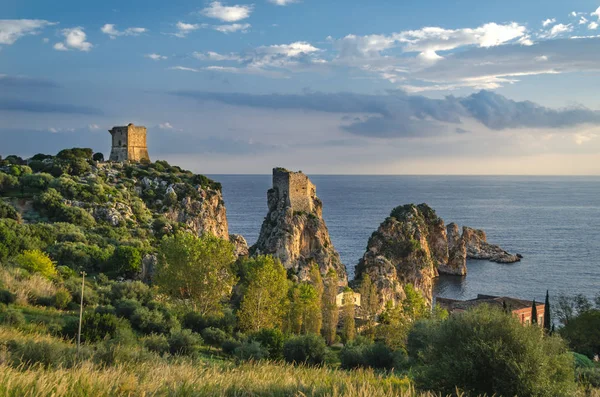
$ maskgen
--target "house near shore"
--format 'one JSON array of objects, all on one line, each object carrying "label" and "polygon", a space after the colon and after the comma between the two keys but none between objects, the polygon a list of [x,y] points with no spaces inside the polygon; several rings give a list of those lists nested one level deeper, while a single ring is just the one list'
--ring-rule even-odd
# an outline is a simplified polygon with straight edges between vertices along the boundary
[{"label": "house near shore", "polygon": [[[528,325],[532,323],[532,313],[533,301],[524,300],[510,297],[502,297],[479,294],[476,299],[466,300],[457,300],[445,298],[436,298],[436,303],[448,311],[450,315],[462,312],[479,305],[486,304],[492,306],[498,307],[511,312],[523,325]],[[537,324],[543,327],[544,319],[544,312],[545,306],[543,302],[539,305],[536,301],[537,317]]]}]

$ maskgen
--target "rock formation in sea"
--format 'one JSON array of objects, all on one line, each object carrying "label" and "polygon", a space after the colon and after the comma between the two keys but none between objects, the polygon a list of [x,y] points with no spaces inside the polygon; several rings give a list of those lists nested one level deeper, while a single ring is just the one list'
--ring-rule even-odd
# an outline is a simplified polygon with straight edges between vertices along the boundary
[{"label": "rock formation in sea", "polygon": [[462,237],[466,243],[467,258],[472,259],[476,259],[487,260],[499,263],[512,263],[520,261],[522,256],[518,254],[510,254],[498,246],[488,243],[486,235],[484,231],[464,226]]},{"label": "rock formation in sea", "polygon": [[322,274],[326,274],[331,268],[337,272],[341,285],[347,284],[347,273],[338,253],[331,242],[328,230],[322,216],[322,202],[316,195],[316,189],[307,176],[300,172],[294,172],[281,168],[274,168],[273,173],[273,187],[267,192],[268,212],[263,222],[258,240],[250,249],[251,255],[270,254],[278,258],[287,269],[291,269],[301,281],[307,279],[310,267],[316,263]]},{"label": "rock formation in sea", "polygon": [[426,204],[415,205],[410,204],[395,208],[369,239],[366,251],[356,267],[356,279],[360,280],[364,274],[368,274],[378,290],[381,309],[389,301],[395,304],[405,298],[404,285],[411,283],[431,304],[434,278],[441,274],[465,276],[467,272],[466,259],[485,259],[501,263],[509,263],[519,261],[522,256],[509,254],[496,245],[488,244],[484,231],[463,227],[462,235],[457,224],[451,222],[446,228],[443,220]]},{"label": "rock formation in sea", "polygon": [[448,250],[446,238],[446,232],[443,222],[427,204],[415,205],[411,204],[395,208],[369,239],[366,251],[356,267],[356,278],[361,279],[364,274],[368,274],[378,291],[381,308],[390,300],[394,305],[404,299],[404,285],[411,283],[430,302],[432,301],[433,281],[438,274],[437,268],[440,263],[446,263],[448,258]]},{"label": "rock formation in sea", "polygon": [[467,268],[466,264],[467,254],[466,241],[460,233],[458,225],[454,223],[447,224],[447,228],[448,262],[447,263],[443,263],[438,266],[438,272],[445,274],[465,276],[467,272]]},{"label": "rock formation in sea", "polygon": [[235,249],[235,255],[238,257],[244,257],[249,255],[249,248],[246,240],[242,235],[238,234],[230,234],[229,237],[229,241],[234,245]]}]

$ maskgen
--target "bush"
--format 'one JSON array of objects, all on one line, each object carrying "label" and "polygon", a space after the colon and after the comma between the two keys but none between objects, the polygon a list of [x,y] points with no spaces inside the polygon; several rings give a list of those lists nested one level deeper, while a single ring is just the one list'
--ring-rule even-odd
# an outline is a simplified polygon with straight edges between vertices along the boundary
[{"label": "bush", "polygon": [[20,217],[20,216],[17,210],[11,205],[7,203],[2,200],[0,200],[0,218],[7,218],[19,221]]},{"label": "bush", "polygon": [[593,368],[594,364],[592,360],[590,360],[587,356],[577,353],[573,353],[574,359],[574,363],[576,368]]},{"label": "bush", "polygon": [[229,354],[230,355],[234,354],[235,350],[236,349],[242,345],[242,343],[232,338],[229,338],[222,343],[222,349],[225,354]]},{"label": "bush", "polygon": [[228,335],[223,331],[217,328],[212,327],[208,327],[202,331],[201,335],[206,344],[210,346],[217,347],[221,347],[222,343],[228,339]]},{"label": "bush", "polygon": [[39,250],[27,250],[15,258],[15,263],[31,273],[38,273],[47,278],[53,278],[56,274],[56,270],[53,262],[46,254]]},{"label": "bush", "polygon": [[162,355],[170,351],[170,347],[168,339],[165,335],[151,334],[141,339],[142,343],[147,349],[151,351]]},{"label": "bush", "polygon": [[8,343],[11,358],[10,362],[13,366],[18,367],[22,366],[29,367],[36,365],[40,365],[46,368],[55,367],[66,364],[68,360],[72,357],[74,352],[70,351],[71,349],[59,343],[43,341],[36,342],[36,341],[29,340],[21,343],[14,341]]},{"label": "bush", "polygon": [[234,355],[237,359],[242,360],[260,360],[266,358],[268,354],[268,352],[259,342],[255,341],[246,341],[234,350]]},{"label": "bush", "polygon": [[141,307],[136,309],[130,319],[132,326],[136,329],[144,333],[149,334],[153,333],[166,334],[170,332],[170,330],[178,326],[177,320],[168,312],[160,310],[155,310],[145,307]]},{"label": "bush", "polygon": [[[546,337],[539,327],[525,327],[515,318],[499,309],[482,306],[440,322],[433,319],[430,327],[415,327],[409,334],[409,355],[420,365],[413,367],[415,384],[420,388],[434,391],[441,394],[453,394],[457,388],[469,395],[485,394],[489,395],[522,396],[572,396],[574,392],[573,356],[569,353],[564,342],[559,337]],[[420,343],[411,343],[411,339],[421,340],[424,347],[413,350]]]},{"label": "bush", "polygon": [[250,340],[257,341],[267,350],[269,359],[279,359],[283,358],[283,349],[285,338],[282,332],[278,329],[263,329],[255,333],[250,336]]},{"label": "bush", "polygon": [[5,304],[7,305],[15,302],[16,300],[16,294],[11,293],[9,290],[4,289],[0,289],[0,303]]},{"label": "bush", "polygon": [[110,261],[112,265],[113,270],[124,276],[132,276],[141,271],[142,256],[139,250],[134,247],[121,245],[116,248]]},{"label": "bush", "polygon": [[14,327],[18,327],[24,325],[25,323],[25,318],[22,312],[18,310],[14,309],[7,309],[3,316],[3,323]]},{"label": "bush", "polygon": [[197,312],[192,311],[185,314],[183,318],[182,325],[184,328],[188,328],[195,332],[200,333],[206,328],[211,327],[221,329],[227,334],[231,334],[236,324],[236,317],[231,310],[226,309],[222,315],[208,315],[204,316]]},{"label": "bush", "polygon": [[583,312],[579,314],[562,327],[559,332],[562,337],[567,340],[572,350],[585,355],[591,359],[596,355],[600,355],[600,310],[591,309]]},{"label": "bush", "polygon": [[152,290],[145,283],[138,281],[128,281],[124,282],[119,282],[111,284],[110,298],[113,302],[122,299],[129,299],[138,301],[144,304],[150,302],[153,298]]},{"label": "bush", "polygon": [[69,291],[64,288],[59,288],[56,293],[54,297],[54,305],[57,309],[61,309],[61,310],[66,308],[72,300],[71,293],[70,295]]},{"label": "bush", "polygon": [[185,329],[184,330],[172,331],[168,339],[170,353],[176,355],[192,355],[198,351],[203,341],[200,335],[196,334],[189,330]]},{"label": "bush", "polygon": [[120,317],[127,318],[125,319],[130,319],[133,315],[138,309],[142,308],[142,304],[138,301],[133,299],[121,299],[116,301],[114,306],[115,308],[115,314]]},{"label": "bush", "polygon": [[285,342],[283,349],[283,355],[286,361],[293,363],[313,364],[314,365],[323,363],[327,352],[327,348],[324,340],[320,336],[313,334],[309,334],[307,335],[299,336],[292,338]]},{"label": "bush", "polygon": [[95,152],[92,158],[95,161],[100,162],[104,162],[104,157],[103,153],[99,152],[96,153]]},{"label": "bush", "polygon": [[[97,342],[107,338],[111,338],[115,336],[119,327],[124,325],[119,323],[119,319],[114,315],[106,313],[102,314],[103,313],[89,312],[90,311],[83,313],[82,326],[82,342]],[[68,322],[63,329],[63,333],[73,338],[77,337],[78,319],[74,318]]]},{"label": "bush", "polygon": [[576,371],[577,381],[582,385],[587,387],[600,388],[600,368],[578,368]]}]

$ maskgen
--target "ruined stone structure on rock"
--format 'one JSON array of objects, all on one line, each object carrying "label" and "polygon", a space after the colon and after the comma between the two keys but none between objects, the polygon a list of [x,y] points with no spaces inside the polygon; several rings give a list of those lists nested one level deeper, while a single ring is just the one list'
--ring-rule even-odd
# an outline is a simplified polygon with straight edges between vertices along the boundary
[{"label": "ruined stone structure on rock", "polygon": [[147,131],[145,126],[135,126],[132,122],[126,126],[116,126],[109,130],[112,136],[112,146],[109,161],[121,162],[130,161],[135,162],[150,161],[147,146]]},{"label": "ruined stone structure on rock", "polygon": [[294,212],[299,212],[312,213],[314,209],[314,203],[316,195],[316,187],[303,172],[292,172],[279,167],[273,170],[273,189],[276,189],[280,198],[286,197],[286,205],[290,206]]}]

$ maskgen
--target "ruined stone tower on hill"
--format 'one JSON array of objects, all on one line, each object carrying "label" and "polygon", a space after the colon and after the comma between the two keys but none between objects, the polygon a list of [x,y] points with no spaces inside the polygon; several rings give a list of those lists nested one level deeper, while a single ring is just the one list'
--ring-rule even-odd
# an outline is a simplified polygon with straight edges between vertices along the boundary
[{"label": "ruined stone tower on hill", "polygon": [[347,285],[347,276],[345,267],[341,262],[340,257],[332,243],[326,226],[322,216],[322,203],[316,194],[316,189],[307,176],[301,172],[294,172],[281,168],[274,168],[273,173],[273,187],[267,192],[268,208],[268,213],[262,225],[258,240],[255,245],[251,247],[250,253],[254,255],[269,254],[278,258],[286,268],[291,270],[301,280],[307,280],[312,266],[317,265],[322,275],[326,275],[331,269],[337,273],[340,285]]},{"label": "ruined stone tower on hill", "polygon": [[135,126],[132,122],[126,126],[116,126],[109,130],[112,136],[112,147],[109,161],[121,162],[130,161],[135,162],[150,161],[147,146],[147,131],[145,126]]}]

